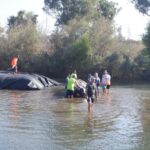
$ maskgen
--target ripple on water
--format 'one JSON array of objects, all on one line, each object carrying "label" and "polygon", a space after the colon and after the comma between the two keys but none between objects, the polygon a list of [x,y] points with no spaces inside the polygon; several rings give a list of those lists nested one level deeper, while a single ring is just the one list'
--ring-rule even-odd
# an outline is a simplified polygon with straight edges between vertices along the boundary
[{"label": "ripple on water", "polygon": [[74,100],[69,100],[57,95],[57,92],[61,89],[50,89],[38,91],[0,91],[1,96],[0,99],[0,149],[9,150],[11,146],[15,149],[22,149],[45,150],[49,149],[68,150],[72,149],[85,150],[110,150],[121,150],[140,149],[141,145],[143,142],[143,138],[148,139],[143,143],[148,145],[149,138],[145,131],[149,131],[149,118],[148,120],[149,112],[149,99],[150,95],[148,91],[126,87],[116,87],[111,89],[111,94],[107,95],[101,95],[94,104],[93,113],[87,113],[87,103],[83,99],[79,99],[74,102]]}]

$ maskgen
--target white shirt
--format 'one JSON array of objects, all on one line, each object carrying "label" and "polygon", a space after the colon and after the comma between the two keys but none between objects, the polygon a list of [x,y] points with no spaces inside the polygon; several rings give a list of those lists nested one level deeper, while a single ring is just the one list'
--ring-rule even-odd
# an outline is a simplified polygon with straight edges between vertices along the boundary
[{"label": "white shirt", "polygon": [[107,81],[110,81],[111,80],[111,76],[108,74],[105,75]]},{"label": "white shirt", "polygon": [[102,77],[102,84],[107,84],[108,80],[110,83],[111,78],[112,77],[108,74],[104,74]]}]

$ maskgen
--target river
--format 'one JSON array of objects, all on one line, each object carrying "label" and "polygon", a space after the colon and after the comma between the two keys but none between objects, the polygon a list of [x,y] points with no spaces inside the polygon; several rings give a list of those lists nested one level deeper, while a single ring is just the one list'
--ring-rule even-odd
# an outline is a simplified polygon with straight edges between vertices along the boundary
[{"label": "river", "polygon": [[19,91],[1,90],[0,93],[0,150],[150,150],[150,86],[146,85],[129,85],[127,86],[113,86],[110,91],[110,94],[104,95],[101,94],[95,103],[93,109],[93,113],[88,113],[87,108],[87,102],[83,99],[65,99],[62,95],[63,88],[59,87],[50,89],[46,89],[38,91]]}]

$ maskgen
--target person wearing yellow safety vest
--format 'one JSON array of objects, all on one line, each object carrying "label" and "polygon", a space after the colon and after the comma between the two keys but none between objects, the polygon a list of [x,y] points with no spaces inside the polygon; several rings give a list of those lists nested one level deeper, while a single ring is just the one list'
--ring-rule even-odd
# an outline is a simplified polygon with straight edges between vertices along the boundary
[{"label": "person wearing yellow safety vest", "polygon": [[67,88],[67,97],[69,98],[73,98],[74,94],[75,87],[77,83],[76,82],[75,76],[73,75],[71,75],[69,79],[68,77]]},{"label": "person wearing yellow safety vest", "polygon": [[71,76],[69,73],[67,77],[66,76],[65,85],[65,97],[69,97],[67,96],[68,94],[67,89],[68,81]]}]

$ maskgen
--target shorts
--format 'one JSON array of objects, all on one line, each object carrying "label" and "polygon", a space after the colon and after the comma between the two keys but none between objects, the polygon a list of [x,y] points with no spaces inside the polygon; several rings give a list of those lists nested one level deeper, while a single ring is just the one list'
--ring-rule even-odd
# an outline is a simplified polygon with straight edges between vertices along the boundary
[{"label": "shorts", "polygon": [[109,89],[110,89],[110,85],[107,85],[106,88]]},{"label": "shorts", "polygon": [[90,97],[87,98],[88,104],[89,102],[94,103],[94,99],[95,101],[94,96]]},{"label": "shorts", "polygon": [[106,89],[106,85],[104,84],[102,84],[102,89]]},{"label": "shorts", "polygon": [[70,90],[67,90],[67,96],[73,96],[74,95],[74,91]]}]

